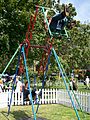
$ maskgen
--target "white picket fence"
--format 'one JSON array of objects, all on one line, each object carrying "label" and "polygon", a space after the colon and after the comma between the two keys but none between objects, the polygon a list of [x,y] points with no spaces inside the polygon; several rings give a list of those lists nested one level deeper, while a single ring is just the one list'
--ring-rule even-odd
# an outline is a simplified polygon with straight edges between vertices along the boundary
[{"label": "white picket fence", "polygon": [[7,106],[8,98],[8,94],[6,92],[2,92],[1,94],[0,92],[0,108],[8,107]]},{"label": "white picket fence", "polygon": [[[72,104],[70,99],[68,95],[68,92],[66,90],[56,89],[43,89],[42,91],[42,95],[39,103],[42,104],[62,104],[69,107],[72,107]],[[81,107],[85,112],[89,112],[90,114],[90,93],[74,92],[79,102]],[[10,102],[11,96],[11,91],[7,92],[0,93],[0,108],[7,107]],[[20,93],[14,92],[12,98],[12,105],[23,105],[24,101],[23,103],[23,93]],[[70,90],[70,94],[71,94],[75,104],[76,108],[79,109],[79,107],[76,101],[72,92]]]},{"label": "white picket fence", "polygon": [[23,93],[21,92],[22,93],[18,92],[18,93],[14,91],[13,94],[11,93],[13,92],[9,91],[4,92],[0,93],[0,108],[2,108],[6,107],[10,104],[11,98],[11,94],[12,94],[12,100],[11,105],[23,105]]},{"label": "white picket fence", "polygon": [[[82,109],[82,110],[86,112],[89,112],[90,114],[90,93],[79,92],[75,92],[74,90],[74,93],[76,97],[76,99],[75,98],[71,90],[70,93],[74,102],[75,105],[77,109],[80,109],[80,105]],[[69,107],[72,107],[72,104],[69,96],[67,91],[65,90],[58,90],[57,93],[57,102],[58,104],[62,104]],[[76,102],[78,101],[78,103]],[[79,105],[77,104],[79,103]],[[77,101],[76,100],[77,99]]]},{"label": "white picket fence", "polygon": [[57,89],[43,89],[42,91],[42,95],[40,100],[40,104],[55,104],[56,103],[57,105],[57,99],[58,101],[57,96]]}]

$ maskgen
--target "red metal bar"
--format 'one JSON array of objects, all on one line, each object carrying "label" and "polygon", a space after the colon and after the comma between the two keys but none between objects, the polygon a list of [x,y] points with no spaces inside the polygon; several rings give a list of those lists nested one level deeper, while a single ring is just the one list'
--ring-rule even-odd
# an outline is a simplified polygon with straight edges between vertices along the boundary
[{"label": "red metal bar", "polygon": [[46,49],[46,46],[34,45],[30,45],[30,47],[35,48],[42,48]]}]

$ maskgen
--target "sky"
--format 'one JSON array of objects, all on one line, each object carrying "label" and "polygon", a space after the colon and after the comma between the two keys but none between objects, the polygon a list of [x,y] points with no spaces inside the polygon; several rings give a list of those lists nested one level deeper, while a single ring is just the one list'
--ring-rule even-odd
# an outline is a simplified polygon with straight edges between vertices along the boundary
[{"label": "sky", "polygon": [[61,2],[61,4],[64,3],[69,4],[67,3],[72,3],[75,8],[76,8],[77,16],[75,18],[76,20],[80,20],[82,24],[83,23],[86,22],[90,22],[90,0],[61,0],[60,4]]}]

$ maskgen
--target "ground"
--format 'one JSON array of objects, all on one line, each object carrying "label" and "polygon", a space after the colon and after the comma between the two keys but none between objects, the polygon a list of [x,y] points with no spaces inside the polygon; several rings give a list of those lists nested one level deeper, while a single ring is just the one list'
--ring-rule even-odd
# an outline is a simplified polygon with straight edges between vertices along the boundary
[{"label": "ground", "polygon": [[[37,120],[77,120],[77,118],[74,110],[71,108],[66,107],[62,105],[56,104],[49,104],[45,105],[40,105],[39,110],[37,114]],[[7,116],[7,107],[6,109],[4,108],[5,109],[0,109],[0,120],[33,120],[32,110],[31,105],[26,105],[28,106],[15,106],[11,107],[11,110],[9,116]],[[80,116],[80,120],[90,120],[90,114],[85,113],[86,118],[84,119],[83,113],[79,111],[78,112]]]}]

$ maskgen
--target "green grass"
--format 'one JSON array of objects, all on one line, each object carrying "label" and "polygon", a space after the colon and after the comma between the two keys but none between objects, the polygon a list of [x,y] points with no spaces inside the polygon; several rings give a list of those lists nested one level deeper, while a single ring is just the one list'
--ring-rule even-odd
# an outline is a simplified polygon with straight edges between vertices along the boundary
[{"label": "green grass", "polygon": [[[90,88],[89,86],[89,89],[86,89],[86,86],[82,83],[78,83],[78,91],[90,93]],[[56,87],[54,83],[52,87],[51,85],[50,88],[65,89],[66,89],[64,83],[65,82],[62,82],[58,85]],[[48,88],[50,87],[45,87]],[[90,84],[88,85],[90,86]],[[40,86],[40,88],[41,88],[41,87]]]},{"label": "green grass", "polygon": [[[77,120],[76,114],[75,113],[73,109],[60,105],[56,104],[51,104],[49,105],[40,105],[39,112],[38,110],[37,119],[38,117],[42,118],[46,118],[48,120]],[[21,120],[21,118],[29,117],[33,117],[32,112],[31,106],[13,106],[12,108],[11,106],[11,111],[8,117],[7,114],[7,110],[6,108],[1,110],[0,111],[0,120]],[[86,120],[90,120],[90,114],[87,114],[85,113],[86,118],[84,119]],[[84,120],[83,114],[80,112],[79,113],[81,119],[79,120]]]},{"label": "green grass", "polygon": [[[81,84],[79,83],[78,87],[78,91],[80,91],[90,93],[90,87],[89,88],[88,90],[85,85],[82,83]],[[90,84],[88,85],[90,86]]]}]

